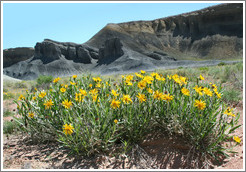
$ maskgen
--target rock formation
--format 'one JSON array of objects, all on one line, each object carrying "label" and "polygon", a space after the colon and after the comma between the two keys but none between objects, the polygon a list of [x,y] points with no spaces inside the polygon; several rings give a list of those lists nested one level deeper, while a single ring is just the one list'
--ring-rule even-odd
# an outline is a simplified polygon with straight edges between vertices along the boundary
[{"label": "rock formation", "polygon": [[16,48],[12,48],[3,50],[3,68],[8,67],[12,65],[21,61],[27,60],[27,59],[31,58],[34,54],[34,50],[33,48],[25,47],[20,47]]},{"label": "rock formation", "polygon": [[[55,76],[69,75],[86,71],[102,73],[119,72],[123,73],[143,69],[149,70],[166,66],[171,67],[170,65],[176,66],[189,65],[188,63],[197,63],[193,61],[181,61],[184,60],[197,60],[242,59],[243,51],[243,3],[232,3],[230,4],[221,4],[196,11],[179,15],[148,21],[137,21],[115,24],[108,24],[88,41],[83,44],[77,44],[69,42],[59,42],[47,39],[36,44],[34,53],[32,58],[17,58],[24,60],[18,63],[14,60],[10,64],[17,63],[9,67],[5,63],[4,74],[17,78],[24,79],[33,79],[42,74],[51,74]],[[4,60],[8,56],[4,56]]]}]

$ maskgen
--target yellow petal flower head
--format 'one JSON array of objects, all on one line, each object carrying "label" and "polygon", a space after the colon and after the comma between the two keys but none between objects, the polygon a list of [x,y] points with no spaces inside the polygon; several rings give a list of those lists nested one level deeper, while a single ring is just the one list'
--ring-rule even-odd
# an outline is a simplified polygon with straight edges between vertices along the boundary
[{"label": "yellow petal flower head", "polygon": [[143,81],[147,83],[148,84],[152,84],[152,80],[153,82],[154,78],[150,76],[145,76],[143,79]]},{"label": "yellow petal flower head", "polygon": [[150,88],[148,88],[148,91],[151,95],[153,92],[154,91]]},{"label": "yellow petal flower head", "polygon": [[235,142],[240,143],[241,141],[241,139],[237,136],[233,136],[234,141],[237,141]]},{"label": "yellow petal flower head", "polygon": [[137,97],[141,103],[146,101],[146,96],[144,94],[138,93]]},{"label": "yellow petal flower head", "polygon": [[96,102],[98,99],[99,103],[100,101],[98,98],[98,94],[96,94],[92,96],[94,102]]},{"label": "yellow petal flower head", "polygon": [[77,75],[73,75],[72,78],[75,79],[77,78]]},{"label": "yellow petal flower head", "polygon": [[92,95],[94,95],[98,93],[98,90],[96,89],[92,89],[94,90],[90,90],[89,93]]},{"label": "yellow petal flower head", "polygon": [[146,82],[142,80],[142,82],[141,80],[138,84],[138,86],[140,89],[144,89],[146,86]]},{"label": "yellow petal flower head", "polygon": [[140,78],[143,78],[145,76],[141,75],[143,74],[135,73],[136,76]]},{"label": "yellow petal flower head", "polygon": [[91,84],[89,84],[89,86],[91,89],[93,85]]},{"label": "yellow petal flower head", "polygon": [[233,109],[229,107],[224,111],[224,115],[225,113],[226,115],[235,117],[235,113],[234,115],[232,111],[233,111]]},{"label": "yellow petal flower head", "polygon": [[80,89],[79,88],[80,93],[84,96],[88,95],[87,94],[86,90]]},{"label": "yellow petal flower head", "polygon": [[157,99],[160,100],[162,97],[163,93],[162,93],[157,90],[156,92],[155,90],[153,97],[155,98],[153,99]]},{"label": "yellow petal flower head", "polygon": [[36,100],[36,96],[35,95],[32,99],[35,101]]},{"label": "yellow petal flower head", "polygon": [[58,77],[54,79],[53,82],[54,83],[56,83],[61,79]]},{"label": "yellow petal flower head", "polygon": [[120,104],[120,101],[118,100],[113,99],[111,102],[111,106],[114,110],[115,109],[119,108]]},{"label": "yellow petal flower head", "polygon": [[184,87],[181,89],[181,91],[182,93],[187,96],[190,96],[190,91]]},{"label": "yellow petal flower head", "polygon": [[100,77],[95,78],[94,76],[93,79],[95,82],[101,82],[102,81]]},{"label": "yellow petal flower head", "polygon": [[129,81],[126,81],[126,85],[131,86],[133,85],[133,83]]},{"label": "yellow petal flower head", "polygon": [[67,99],[63,101],[62,104],[66,109],[68,109],[72,106],[72,102],[71,101],[67,101],[69,100]]},{"label": "yellow petal flower head", "polygon": [[42,91],[39,95],[40,98],[44,98],[46,96],[46,92]]},{"label": "yellow petal flower head", "polygon": [[206,106],[206,103],[204,101],[200,100],[195,100],[194,106],[198,108],[200,110],[204,110]]},{"label": "yellow petal flower head", "polygon": [[34,117],[34,113],[31,112],[27,114],[30,114],[28,115],[31,119],[32,118]]},{"label": "yellow petal flower head", "polygon": [[123,99],[122,97],[123,103],[127,104],[132,103],[132,98],[131,100],[130,95],[123,95]]},{"label": "yellow petal flower head", "polygon": [[80,93],[76,93],[75,96],[75,101],[79,102],[83,102],[84,96]]},{"label": "yellow petal flower head", "polygon": [[120,94],[116,94],[118,93],[114,90],[111,91],[111,93],[114,94],[112,95],[116,97]]},{"label": "yellow petal flower head", "polygon": [[18,99],[19,100],[24,100],[26,98],[21,94]]},{"label": "yellow petal flower head", "polygon": [[70,82],[71,85],[76,85],[76,83],[71,81]]},{"label": "yellow petal flower head", "polygon": [[73,132],[74,128],[70,123],[69,125],[65,124],[64,126],[63,124],[63,131],[65,134],[66,135],[71,135]]},{"label": "yellow petal flower head", "polygon": [[97,88],[101,88],[102,85],[99,83],[97,83],[96,86]]},{"label": "yellow petal flower head", "polygon": [[115,118],[114,123],[117,124],[118,122],[117,118],[116,120]]},{"label": "yellow petal flower head", "polygon": [[169,102],[172,100],[173,100],[173,96],[169,94],[163,94],[161,98],[166,101]]},{"label": "yellow petal flower head", "polygon": [[213,93],[209,88],[205,87],[204,86],[203,91],[204,93],[209,96],[212,97]]},{"label": "yellow petal flower head", "polygon": [[200,95],[201,95],[202,97],[203,93],[202,91],[203,91],[202,87],[198,87],[197,84],[193,89]]},{"label": "yellow petal flower head", "polygon": [[59,90],[63,93],[66,92],[66,88],[63,88],[63,87]]},{"label": "yellow petal flower head", "polygon": [[204,80],[204,78],[201,74],[199,77],[200,80]]},{"label": "yellow petal flower head", "polygon": [[146,72],[144,70],[140,70],[141,74],[145,74]]},{"label": "yellow petal flower head", "polygon": [[49,108],[55,104],[53,102],[50,98],[50,100],[45,102],[44,105],[45,105],[45,109],[51,109]]}]

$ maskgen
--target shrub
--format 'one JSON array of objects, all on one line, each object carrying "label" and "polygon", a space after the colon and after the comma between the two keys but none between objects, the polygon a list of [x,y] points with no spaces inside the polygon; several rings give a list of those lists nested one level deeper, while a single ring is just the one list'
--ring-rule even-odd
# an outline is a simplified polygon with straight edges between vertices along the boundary
[{"label": "shrub", "polygon": [[15,114],[8,109],[6,110],[4,110],[3,116],[5,117],[12,116]]},{"label": "shrub", "polygon": [[50,84],[52,82],[53,78],[53,76],[49,75],[48,76],[44,75],[41,75],[37,78],[36,83],[37,81],[37,85]]},{"label": "shrub", "polygon": [[143,141],[147,133],[153,132],[151,128],[156,128],[170,134],[179,136],[185,138],[192,147],[203,155],[209,155],[216,159],[218,154],[226,155],[228,149],[224,147],[222,143],[232,138],[231,133],[240,126],[236,125],[239,118],[239,114],[234,114],[232,109],[223,103],[221,97],[222,88],[214,84],[205,84],[201,77],[195,79],[196,83],[189,82],[187,78],[176,74],[172,75],[163,75],[156,73],[146,74],[144,70],[140,73],[135,73],[135,75],[124,75],[119,83],[112,83],[110,79],[102,81],[100,77],[84,76],[80,79],[75,76],[71,77],[68,83],[64,84],[60,84],[59,78],[55,78],[49,90],[45,91],[38,90],[33,93],[27,92],[27,97],[21,96],[17,102],[19,112],[22,116],[21,122],[25,129],[30,135],[43,139],[54,139],[64,146],[69,148],[75,153],[88,155],[103,151],[107,152],[118,143],[134,143]]},{"label": "shrub", "polygon": [[240,92],[238,90],[234,89],[226,89],[225,91],[224,89],[223,95],[223,99],[222,97],[223,101],[226,101],[224,102],[229,103],[231,104],[237,102],[242,98],[238,97],[240,96]]},{"label": "shrub", "polygon": [[18,82],[14,83],[14,88],[20,88],[24,89],[27,88],[27,85],[25,81],[20,81],[22,82]]},{"label": "shrub", "polygon": [[18,131],[18,125],[19,127],[18,123],[17,123],[14,121],[4,121],[3,126],[3,133],[6,134],[11,134],[17,131]]},{"label": "shrub", "polygon": [[227,64],[225,62],[221,62],[217,65],[219,66],[223,66]]}]

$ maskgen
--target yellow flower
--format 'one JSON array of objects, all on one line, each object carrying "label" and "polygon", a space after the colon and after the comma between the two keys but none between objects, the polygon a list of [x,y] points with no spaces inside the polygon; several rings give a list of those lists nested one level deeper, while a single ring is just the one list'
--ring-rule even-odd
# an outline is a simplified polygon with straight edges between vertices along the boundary
[{"label": "yellow flower", "polygon": [[143,74],[135,73],[136,76],[140,78],[143,78],[145,76],[141,75]]},{"label": "yellow flower", "polygon": [[32,118],[34,117],[34,113],[31,112],[27,114],[30,114],[28,115],[31,119]]},{"label": "yellow flower", "polygon": [[187,78],[185,77],[180,76],[179,78],[182,84],[187,84],[187,80],[186,82]]},{"label": "yellow flower", "polygon": [[34,88],[35,91],[37,91],[37,88]]},{"label": "yellow flower", "polygon": [[54,79],[53,82],[54,83],[56,83],[61,79],[58,77]]},{"label": "yellow flower", "polygon": [[234,141],[237,141],[235,142],[240,143],[241,141],[241,139],[237,136],[233,136]]},{"label": "yellow flower", "polygon": [[46,96],[46,92],[42,91],[39,95],[40,98],[44,98]]},{"label": "yellow flower", "polygon": [[145,76],[143,79],[143,81],[147,83],[147,84],[151,84],[154,79],[152,78],[154,77],[149,76]]},{"label": "yellow flower", "polygon": [[111,103],[111,106],[114,110],[115,109],[119,108],[120,104],[120,101],[118,100],[113,99]]},{"label": "yellow flower", "polygon": [[167,77],[170,81],[172,79],[170,75],[167,75]]},{"label": "yellow flower", "polygon": [[64,85],[64,88],[68,88],[68,85]]},{"label": "yellow flower", "polygon": [[132,81],[134,76],[132,75],[128,75],[124,78],[126,78],[126,82],[128,82]]},{"label": "yellow flower", "polygon": [[144,89],[146,86],[146,82],[142,80],[142,82],[141,80],[138,84],[138,86],[140,89]]},{"label": "yellow flower", "polygon": [[200,110],[201,110],[205,109],[206,105],[206,103],[204,101],[200,100],[195,100],[194,106],[198,108]]},{"label": "yellow flower", "polygon": [[80,89],[79,88],[80,93],[84,96],[88,95],[87,94],[86,90]]},{"label": "yellow flower", "polygon": [[76,79],[77,77],[77,75],[73,75],[72,78]]},{"label": "yellow flower", "polygon": [[225,110],[224,114],[226,114],[226,115],[235,117],[235,114],[232,113],[233,109],[229,107]]},{"label": "yellow flower", "polygon": [[98,100],[100,102],[98,99],[98,94],[96,94],[92,96],[94,102],[96,102]]},{"label": "yellow flower", "polygon": [[190,96],[190,91],[184,87],[181,89],[181,91],[182,93],[187,96]]},{"label": "yellow flower", "polygon": [[112,85],[107,82],[106,83],[106,84],[106,85],[110,86]]},{"label": "yellow flower", "polygon": [[133,84],[133,83],[127,80],[126,83],[126,85],[132,86]]},{"label": "yellow flower", "polygon": [[215,92],[217,96],[217,98],[219,98],[220,100],[221,96],[221,93]]},{"label": "yellow flower", "polygon": [[91,84],[89,84],[90,89],[93,85]]},{"label": "yellow flower", "polygon": [[50,100],[45,102],[44,105],[45,105],[45,109],[50,109],[51,106],[54,105],[52,100],[50,98]]},{"label": "yellow flower", "polygon": [[157,99],[160,100],[162,97],[163,93],[162,93],[157,90],[156,92],[155,90],[153,97],[155,98],[153,99]]},{"label": "yellow flower", "polygon": [[36,99],[35,95],[32,99],[35,101]]},{"label": "yellow flower", "polygon": [[75,101],[79,102],[83,102],[84,96],[80,93],[76,93],[75,96]]},{"label": "yellow flower", "polygon": [[202,87],[198,87],[197,84],[193,89],[200,95],[201,95],[202,97],[203,93],[202,91],[203,91]]},{"label": "yellow flower", "polygon": [[62,102],[62,103],[65,108],[68,109],[72,106],[72,102],[71,101],[67,101],[69,100],[67,99]]},{"label": "yellow flower", "polygon": [[199,77],[200,80],[204,80],[204,78],[201,74]]},{"label": "yellow flower", "polygon": [[66,92],[66,89],[65,88],[61,88],[60,90],[62,93]]},{"label": "yellow flower", "polygon": [[63,131],[65,134],[65,135],[69,134],[70,136],[73,132],[74,128],[70,123],[69,125],[65,124],[64,126],[63,124]]},{"label": "yellow flower", "polygon": [[173,100],[173,96],[169,94],[167,95],[168,94],[163,94],[161,98],[166,101],[169,102],[172,100]]},{"label": "yellow flower", "polygon": [[146,101],[146,96],[144,94],[138,93],[137,97],[141,103]]},{"label": "yellow flower", "polygon": [[153,78],[160,74],[153,72],[150,74]]},{"label": "yellow flower", "polygon": [[93,79],[95,82],[101,82],[102,81],[100,77],[95,78],[94,76]]},{"label": "yellow flower", "polygon": [[96,85],[97,88],[100,88],[101,86],[100,82],[99,84],[98,82]]},{"label": "yellow flower", "polygon": [[76,85],[76,83],[71,81],[70,82],[71,85]]},{"label": "yellow flower", "polygon": [[26,98],[21,94],[18,99],[19,100],[24,100]]},{"label": "yellow flower", "polygon": [[98,90],[96,89],[92,89],[94,90],[90,90],[89,93],[92,95],[94,95],[98,93]]},{"label": "yellow flower", "polygon": [[205,87],[204,89],[203,87],[203,92],[207,95],[211,97],[212,97],[213,93],[209,88]]},{"label": "yellow flower", "polygon": [[153,92],[154,91],[150,88],[148,88],[148,91],[151,95]]},{"label": "yellow flower", "polygon": [[118,122],[117,118],[116,120],[115,118],[114,123],[117,124]]},{"label": "yellow flower", "polygon": [[116,97],[120,94],[116,94],[118,93],[114,90],[111,91],[111,93]]},{"label": "yellow flower", "polygon": [[123,95],[123,98],[122,99],[125,104],[128,104],[130,101],[132,104],[132,101],[130,97],[130,95]]},{"label": "yellow flower", "polygon": [[140,70],[141,72],[141,74],[145,74],[146,72],[142,70]]}]

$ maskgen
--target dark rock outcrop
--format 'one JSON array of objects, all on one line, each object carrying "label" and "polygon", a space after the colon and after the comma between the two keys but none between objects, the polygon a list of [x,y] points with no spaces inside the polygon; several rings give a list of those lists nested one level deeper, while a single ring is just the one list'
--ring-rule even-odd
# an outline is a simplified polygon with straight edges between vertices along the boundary
[{"label": "dark rock outcrop", "polygon": [[104,45],[99,49],[99,56],[98,63],[101,64],[108,64],[114,61],[118,58],[120,57],[124,54],[123,49],[122,50],[123,44],[121,42],[119,38],[113,38],[105,41]]},{"label": "dark rock outcrop", "polygon": [[35,54],[33,60],[35,60],[39,59],[45,64],[46,64],[59,59],[64,58],[68,60],[71,60],[77,63],[83,63],[87,64],[91,63],[91,59],[94,58],[98,58],[98,52],[96,49],[90,48],[81,44],[69,43],[64,43],[51,40],[47,39],[46,38],[43,42],[39,43],[36,44],[35,49]]},{"label": "dark rock outcrop", "polygon": [[12,65],[21,61],[27,60],[27,59],[31,58],[34,54],[34,50],[33,48],[25,47],[20,47],[16,48],[12,48],[3,50],[3,68],[8,67]]}]

